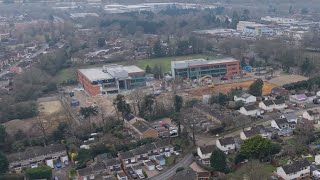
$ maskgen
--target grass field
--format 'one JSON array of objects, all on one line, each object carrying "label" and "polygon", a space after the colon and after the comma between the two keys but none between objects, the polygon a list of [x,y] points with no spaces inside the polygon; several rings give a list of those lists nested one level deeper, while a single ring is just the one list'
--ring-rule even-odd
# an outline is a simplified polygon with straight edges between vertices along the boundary
[{"label": "grass field", "polygon": [[[216,57],[212,56],[197,54],[199,55],[179,56],[169,57],[159,58],[147,59],[139,60],[135,63],[134,64],[143,69],[143,71],[148,64],[151,68],[157,65],[162,67],[163,73],[166,73],[170,71],[171,67],[171,61],[182,60],[194,59],[198,59],[202,58],[204,59],[209,58],[211,59]],[[99,67],[103,66],[100,64],[95,64],[93,65],[86,65],[79,67],[72,67],[65,69],[61,70],[56,76],[55,78],[58,83],[69,80],[76,80],[76,75],[77,77],[76,70],[79,68]],[[124,64],[124,65],[128,62],[119,62],[119,64]]]},{"label": "grass field", "polygon": [[59,72],[56,76],[55,79],[56,79],[58,83],[62,83],[63,81],[72,80],[76,80],[76,75],[77,77],[76,70],[78,68],[72,67],[70,68],[64,69]]},{"label": "grass field", "polygon": [[188,56],[180,56],[170,57],[158,58],[150,59],[138,60],[137,64],[136,65],[141,68],[144,69],[145,69],[148,64],[151,68],[157,65],[162,67],[164,73],[166,73],[170,71],[171,67],[171,61],[184,60],[196,59],[200,59],[202,58],[204,59],[209,58],[213,58],[215,57],[204,55],[192,55]]}]

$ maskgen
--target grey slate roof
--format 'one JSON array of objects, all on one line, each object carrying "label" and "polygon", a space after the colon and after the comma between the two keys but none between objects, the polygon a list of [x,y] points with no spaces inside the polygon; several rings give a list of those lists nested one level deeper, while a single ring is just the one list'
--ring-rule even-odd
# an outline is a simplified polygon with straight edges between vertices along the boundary
[{"label": "grey slate roof", "polygon": [[215,147],[214,145],[207,145],[205,146],[201,146],[199,147],[202,153],[205,154],[212,153]]},{"label": "grey slate roof", "polygon": [[120,160],[118,158],[115,158],[106,160],[103,161],[106,166],[113,166],[121,164]]},{"label": "grey slate roof", "polygon": [[281,118],[283,119],[277,119],[275,120],[276,124],[280,125],[285,124],[289,124],[288,120],[285,118]]},{"label": "grey slate roof", "polygon": [[140,121],[138,121],[132,124],[136,129],[142,133],[143,133],[150,129],[153,129],[153,127],[146,122]]},{"label": "grey slate roof", "polygon": [[257,106],[253,105],[247,105],[249,106],[244,106],[244,107],[246,111],[250,111],[258,109]]},{"label": "grey slate roof", "polygon": [[275,105],[273,104],[275,103],[271,100],[266,100],[262,102],[267,106]]},{"label": "grey slate roof", "polygon": [[225,138],[219,139],[220,144],[223,146],[234,144],[235,144],[234,138],[232,137],[229,137]]},{"label": "grey slate roof", "polygon": [[93,174],[91,167],[86,167],[88,168],[78,169],[77,171],[79,176],[88,176],[92,174]]},{"label": "grey slate roof", "polygon": [[135,157],[132,151],[128,151],[120,153],[121,158],[123,159],[127,159]]},{"label": "grey slate roof", "polygon": [[307,160],[303,159],[305,160],[296,161],[291,164],[282,166],[282,167],[286,174],[289,174],[294,173],[299,171],[303,168],[308,167],[306,166],[310,166],[310,164]]},{"label": "grey slate roof", "polygon": [[49,154],[51,154],[59,152],[66,151],[66,149],[65,145],[61,144],[53,144],[45,147],[34,147],[25,151],[26,152],[21,152],[8,155],[7,157],[9,162],[19,161],[28,159],[33,158],[44,155]]},{"label": "grey slate roof", "polygon": [[274,104],[278,105],[283,104],[286,102],[282,99],[277,99],[279,100],[274,100],[274,102],[273,100]]}]

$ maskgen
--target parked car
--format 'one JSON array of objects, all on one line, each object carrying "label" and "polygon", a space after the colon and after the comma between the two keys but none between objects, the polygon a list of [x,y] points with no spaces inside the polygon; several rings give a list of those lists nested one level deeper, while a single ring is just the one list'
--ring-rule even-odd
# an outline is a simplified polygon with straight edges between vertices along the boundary
[{"label": "parked car", "polygon": [[139,178],[141,179],[145,179],[145,176],[142,174],[138,174]]},{"label": "parked car", "polygon": [[181,154],[179,152],[175,151],[173,151],[173,154],[177,155]]},{"label": "parked car", "polygon": [[157,165],[156,168],[157,170],[162,171],[163,169],[161,165]]},{"label": "parked car", "polygon": [[138,178],[137,174],[132,174],[130,175],[133,179],[137,179]]},{"label": "parked car", "polygon": [[61,168],[62,166],[62,164],[61,163],[57,163],[56,166],[56,168]]}]

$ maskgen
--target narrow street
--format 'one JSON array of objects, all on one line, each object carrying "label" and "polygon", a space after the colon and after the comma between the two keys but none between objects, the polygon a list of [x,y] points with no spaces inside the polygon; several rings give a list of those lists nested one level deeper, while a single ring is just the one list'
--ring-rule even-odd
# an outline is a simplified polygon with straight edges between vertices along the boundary
[{"label": "narrow street", "polygon": [[187,154],[181,161],[167,171],[159,175],[152,178],[150,179],[153,180],[164,180],[168,179],[173,176],[176,172],[176,169],[179,167],[185,167],[190,165],[193,161],[193,155],[191,154]]}]

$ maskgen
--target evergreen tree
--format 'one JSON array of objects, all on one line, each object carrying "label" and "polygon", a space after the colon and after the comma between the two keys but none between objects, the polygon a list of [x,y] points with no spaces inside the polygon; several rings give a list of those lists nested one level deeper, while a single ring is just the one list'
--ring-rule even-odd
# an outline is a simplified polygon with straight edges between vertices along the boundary
[{"label": "evergreen tree", "polygon": [[8,170],[8,166],[9,164],[7,159],[5,155],[1,152],[0,153],[0,174],[4,173]]},{"label": "evergreen tree", "polygon": [[153,52],[155,57],[163,57],[164,55],[163,49],[162,49],[160,40],[156,41],[156,42],[153,47]]},{"label": "evergreen tree", "polygon": [[[182,109],[183,102],[183,98],[181,96],[177,95],[175,95],[174,100],[174,105],[175,111],[176,113],[180,113],[181,107]],[[181,125],[179,117],[177,120],[178,122],[178,132],[180,136],[181,133]]]},{"label": "evergreen tree", "polygon": [[258,78],[260,79],[258,79],[250,85],[249,90],[248,89],[249,94],[253,95],[254,96],[261,96],[262,94],[263,84],[264,84],[262,79]]},{"label": "evergreen tree", "polygon": [[226,173],[228,169],[226,160],[226,156],[224,152],[219,149],[215,148],[210,158],[210,164],[212,168],[216,171],[222,172]]},{"label": "evergreen tree", "polygon": [[145,73],[147,74],[151,74],[152,72],[151,68],[148,64],[145,69]]},{"label": "evergreen tree", "polygon": [[118,94],[116,98],[117,99],[114,99],[113,103],[117,110],[117,111],[121,113],[123,120],[124,122],[124,117],[130,113],[131,111],[130,105],[126,103],[125,96],[121,94]]}]

